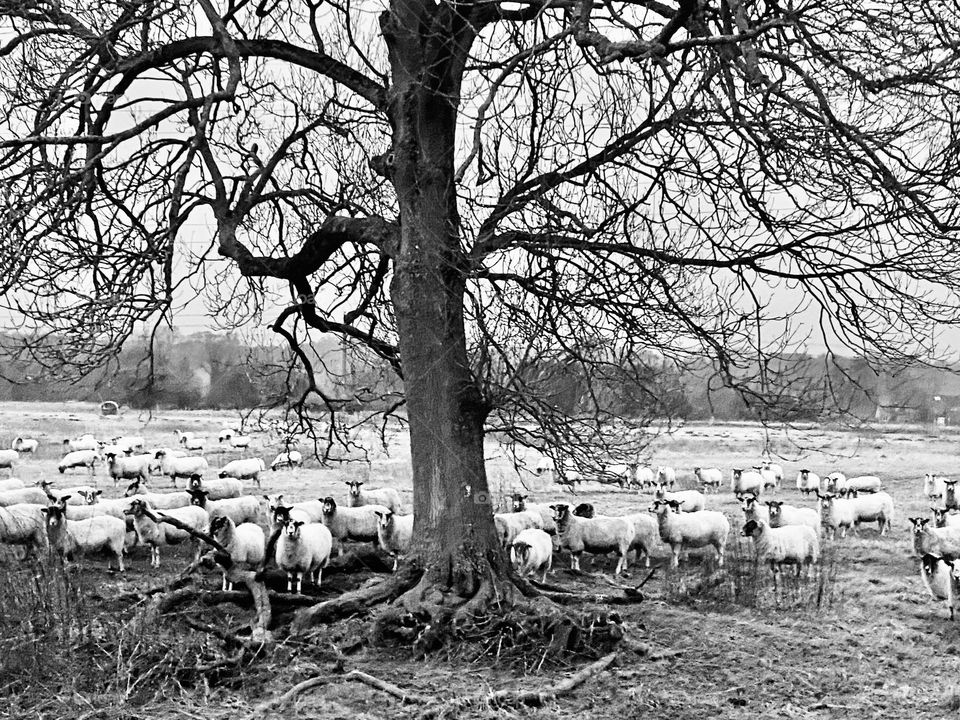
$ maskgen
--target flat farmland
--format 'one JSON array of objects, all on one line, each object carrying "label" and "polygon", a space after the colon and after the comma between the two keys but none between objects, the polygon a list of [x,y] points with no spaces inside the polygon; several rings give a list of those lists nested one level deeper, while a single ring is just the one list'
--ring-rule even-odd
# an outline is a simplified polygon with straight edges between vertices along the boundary
[{"label": "flat farmland", "polygon": [[[808,429],[766,434],[759,426],[691,424],[656,440],[650,450],[652,464],[674,465],[683,487],[694,487],[692,467],[718,466],[728,480],[720,493],[708,496],[708,508],[722,510],[731,521],[727,569],[716,571],[710,552],[693,551],[677,572],[666,568],[666,548],[654,552],[654,575],[645,583],[643,604],[617,607],[629,636],[651,650],[645,656],[624,649],[616,665],[588,681],[573,694],[535,709],[471,708],[459,717],[497,717],[738,718],[747,716],[796,718],[955,717],[960,710],[960,623],[950,623],[946,608],[928,597],[919,580],[907,517],[931,514],[920,489],[927,471],[957,477],[960,435],[945,428]],[[503,688],[534,687],[552,682],[566,670],[554,664],[538,668],[484,657],[471,662],[453,652],[412,662],[408,653],[363,643],[364,619],[348,620],[317,632],[311,645],[281,643],[269,654],[224,674],[216,637],[183,621],[226,627],[249,621],[249,609],[217,605],[163,617],[162,628],[138,629],[139,636],[175,648],[177,659],[158,651],[141,661],[133,645],[130,656],[97,658],[98,668],[124,678],[92,690],[89,678],[63,676],[30,686],[10,658],[12,649],[25,654],[28,631],[4,624],[6,657],[0,689],[17,685],[0,717],[261,717],[257,706],[303,680],[336,667],[359,669],[421,694],[445,698]],[[751,562],[751,542],[738,536],[743,516],[729,489],[730,469],[758,464],[766,446],[785,469],[784,486],[768,497],[812,507],[793,487],[798,469],[879,475],[897,505],[892,533],[880,538],[875,523],[842,540],[824,542],[824,560],[809,579],[789,580],[775,593],[767,571]],[[118,417],[100,417],[94,405],[9,404],[0,406],[0,443],[6,448],[17,434],[39,439],[37,456],[23,456],[13,474],[26,482],[52,480],[61,485],[96,483],[108,497],[121,494],[100,465],[92,479],[83,471],[57,472],[64,439],[89,431],[102,440],[121,434],[143,434],[149,447],[176,446],[175,429],[205,434],[210,473],[240,454],[217,445],[217,432],[238,419],[231,413],[173,411],[149,415],[126,409]],[[365,458],[324,468],[307,455],[304,468],[264,473],[262,492],[297,500],[331,496],[346,501],[346,479],[359,478],[374,486],[395,486],[410,503],[412,496],[406,435],[397,428],[388,430],[385,449],[373,429],[361,432],[358,441],[369,450]],[[118,604],[118,600],[175,578],[190,560],[188,551],[163,549],[161,569],[151,569],[146,549],[131,550],[125,574],[107,572],[105,558],[89,558],[69,572],[86,616],[121,617],[126,627],[135,622],[137,603]],[[525,486],[536,502],[590,502],[607,515],[647,509],[652,496],[587,483],[574,492],[545,485],[528,470],[517,471],[494,440],[488,442],[488,474],[495,503]],[[365,685],[333,682],[303,694],[283,713],[287,717],[322,718],[413,717],[417,710]],[[569,572],[567,555],[556,556],[551,583],[606,593],[613,558],[585,560],[581,576]],[[323,600],[369,579],[371,572],[325,581],[318,597]],[[266,433],[255,433],[250,454],[269,462],[282,447]],[[647,578],[648,570],[632,566],[624,583],[635,584]],[[187,675],[178,664],[191,652],[190,666],[214,669]],[[7,562],[8,582],[25,576],[20,564]],[[219,572],[208,573],[203,588],[220,589]],[[76,649],[81,641],[71,637],[58,640]],[[170,482],[156,478],[155,489],[170,489]],[[538,458],[532,455],[524,461],[531,469]],[[156,681],[166,671],[173,681]],[[56,583],[52,575],[34,581]]]}]

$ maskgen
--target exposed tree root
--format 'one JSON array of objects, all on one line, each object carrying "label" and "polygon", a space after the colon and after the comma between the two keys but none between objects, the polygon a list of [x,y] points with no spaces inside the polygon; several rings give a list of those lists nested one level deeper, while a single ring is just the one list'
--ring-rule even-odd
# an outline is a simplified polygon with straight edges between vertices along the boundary
[{"label": "exposed tree root", "polygon": [[304,693],[314,688],[334,682],[345,681],[353,681],[362,683],[393,696],[405,704],[425,704],[430,702],[431,698],[411,692],[405,691],[398,686],[359,670],[353,670],[342,675],[330,675],[314,677],[297,684],[281,696],[262,704],[258,709],[262,714],[271,711],[280,712]]}]

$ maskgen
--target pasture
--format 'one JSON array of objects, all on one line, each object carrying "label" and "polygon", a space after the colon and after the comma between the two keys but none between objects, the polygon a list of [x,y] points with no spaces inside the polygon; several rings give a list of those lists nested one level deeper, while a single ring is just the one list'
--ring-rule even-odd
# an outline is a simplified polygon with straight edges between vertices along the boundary
[{"label": "pasture", "polygon": [[[875,523],[842,540],[824,542],[824,559],[810,580],[789,581],[775,594],[766,569],[754,567],[749,539],[738,537],[743,515],[729,488],[730,469],[758,463],[765,442],[762,428],[748,425],[690,425],[655,441],[651,462],[676,467],[681,487],[693,487],[693,466],[720,466],[726,479],[720,493],[708,496],[708,508],[722,510],[732,522],[727,569],[716,574],[711,558],[694,551],[676,572],[666,568],[666,548],[655,553],[655,575],[644,585],[644,603],[617,608],[629,636],[647,651],[622,650],[617,664],[587,681],[574,693],[535,709],[479,707],[461,709],[454,717],[499,717],[738,718],[747,716],[801,718],[905,716],[930,718],[955,717],[960,707],[960,623],[950,623],[945,605],[930,600],[920,582],[906,517],[931,514],[920,489],[926,471],[955,477],[960,435],[943,429],[805,430],[771,438],[771,451],[784,455],[785,486],[768,496],[810,507],[793,487],[798,469],[879,475],[897,504],[892,534],[880,538]],[[317,629],[308,643],[282,643],[252,659],[223,651],[220,636],[250,620],[249,606],[189,604],[147,625],[139,612],[148,602],[137,594],[174,580],[189,561],[189,551],[164,549],[161,569],[150,569],[148,550],[136,546],[128,556],[126,573],[107,572],[105,558],[89,558],[62,578],[55,564],[42,564],[39,571],[8,561],[1,569],[0,693],[7,697],[0,717],[165,718],[262,718],[261,704],[316,674],[331,674],[331,682],[299,695],[282,714],[292,718],[408,718],[421,711],[366,685],[336,680],[338,674],[355,668],[421,695],[445,699],[505,688],[534,688],[554,682],[566,669],[493,649],[475,658],[449,650],[412,663],[409,651],[385,649],[365,642],[365,619],[351,619]],[[85,471],[56,472],[64,438],[90,432],[103,439],[122,434],[144,434],[149,447],[175,446],[175,428],[207,435],[210,473],[240,454],[219,449],[216,433],[236,416],[213,412],[169,412],[149,417],[127,409],[119,416],[101,417],[92,405],[13,404],[0,406],[0,444],[6,448],[17,434],[41,440],[37,455],[23,457],[14,475],[25,481],[53,480],[61,485],[92,483]],[[404,436],[398,430],[370,454],[370,461],[323,468],[308,457],[305,468],[264,473],[263,490],[293,499],[346,498],[346,479],[359,478],[373,486],[395,487],[410,502],[410,470]],[[534,501],[592,502],[602,514],[646,510],[652,496],[588,483],[575,492],[541,485],[531,473],[519,475],[490,439],[488,473],[496,503],[526,484]],[[570,573],[566,555],[556,556],[550,582],[604,593],[614,558],[584,559],[582,576]],[[359,585],[373,573],[325,577],[320,599]],[[269,463],[282,447],[257,433],[249,451]],[[121,494],[100,465],[93,479],[108,497]],[[649,571],[632,565],[624,582],[638,584]],[[209,572],[202,587],[219,591],[219,572]],[[29,607],[31,617],[11,617],[11,606]],[[375,448],[373,432],[364,444]],[[171,487],[158,478],[157,489]]]}]

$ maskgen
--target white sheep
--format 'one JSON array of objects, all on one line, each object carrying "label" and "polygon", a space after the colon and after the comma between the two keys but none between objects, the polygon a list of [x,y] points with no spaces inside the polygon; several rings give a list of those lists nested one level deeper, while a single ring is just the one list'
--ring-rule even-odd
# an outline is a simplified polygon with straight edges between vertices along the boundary
[{"label": "white sheep", "polygon": [[676,470],[671,466],[658,466],[655,481],[658,486],[666,485],[672,489],[676,483]]},{"label": "white sheep", "polygon": [[188,481],[188,490],[192,490],[201,489],[206,491],[208,500],[217,500],[240,497],[243,493],[243,488],[242,481],[235,478],[221,478],[204,480],[200,474],[192,474]]},{"label": "white sheep", "polygon": [[763,489],[771,488],[775,489],[779,487],[780,480],[774,470],[767,467],[765,463],[764,465],[753,466],[753,470],[761,476],[763,480]]},{"label": "white sheep", "polygon": [[17,489],[25,487],[24,482],[17,478],[11,477],[4,479],[0,479],[0,491]]},{"label": "white sheep", "polygon": [[819,475],[807,469],[801,469],[797,476],[796,487],[798,491],[807,496],[811,492],[816,493],[820,488],[821,479]]},{"label": "white sheep", "polygon": [[784,475],[783,469],[781,465],[767,461],[763,461],[759,469],[762,474],[768,475],[774,479],[774,488],[779,488],[782,482]]},{"label": "white sheep", "polygon": [[723,567],[726,540],[730,530],[729,522],[722,512],[704,510],[690,513],[679,513],[679,504],[675,501],[655,500],[651,509],[657,516],[660,540],[671,547],[671,567],[678,567],[681,552],[686,549],[713,546],[717,554],[718,566]]},{"label": "white sheep", "polygon": [[96,492],[96,489],[89,485],[68,487],[69,488],[57,488],[51,481],[43,480],[38,484],[49,500],[54,503],[58,502],[63,498],[68,499],[68,504],[77,505],[81,505],[86,504],[86,495],[91,492]]},{"label": "white sheep", "polygon": [[11,449],[20,453],[35,453],[38,448],[39,442],[35,439],[18,436],[12,441]]},{"label": "white sheep", "polygon": [[713,488],[714,492],[718,492],[723,482],[722,472],[719,468],[713,467],[708,468],[694,467],[693,472],[706,493],[709,488]]},{"label": "white sheep", "polygon": [[101,500],[102,489],[91,492],[81,493],[87,504],[68,504],[71,496],[60,496],[59,502],[69,520],[82,520],[104,515],[108,515],[125,521],[128,530],[133,530],[133,518],[124,514],[129,507],[134,498],[116,498]]},{"label": "white sheep", "polygon": [[51,548],[67,559],[84,555],[90,552],[106,551],[114,556],[119,571],[124,572],[123,554],[127,524],[121,519],[108,515],[103,515],[81,520],[71,520],[66,517],[63,506],[52,505],[40,509],[45,516],[47,536]]},{"label": "white sheep", "polygon": [[[160,568],[160,547],[164,545],[173,545],[185,542],[193,542],[195,547],[194,562],[198,562],[203,544],[186,531],[164,522],[155,522],[145,515],[145,511],[158,510],[142,499],[134,498],[127,513],[133,517],[137,536],[141,544],[149,545],[151,549],[151,567]],[[165,515],[178,520],[198,532],[205,533],[209,531],[210,518],[207,512],[201,508],[191,505],[187,506],[155,512],[159,517]]]},{"label": "white sheep", "polygon": [[667,491],[666,484],[660,483],[655,494],[655,499],[668,500],[676,500],[680,505],[681,512],[693,512],[705,509],[706,499],[702,492],[691,490]]},{"label": "white sheep", "polygon": [[386,507],[395,514],[401,514],[404,507],[399,494],[394,488],[379,488],[362,490],[361,486],[365,483],[357,480],[345,481],[349,488],[348,503],[349,507],[361,507],[367,505],[378,505]]},{"label": "white sheep", "polygon": [[161,461],[161,474],[170,478],[175,487],[177,478],[189,478],[194,475],[201,474],[208,469],[208,464],[205,458],[197,456],[173,457],[165,447],[155,452],[155,458]]},{"label": "white sheep", "polygon": [[48,496],[43,490],[37,487],[25,487],[23,488],[0,491],[0,507],[7,507],[19,504],[27,504],[46,505],[48,502]]},{"label": "white sheep", "polygon": [[186,507],[192,504],[192,497],[187,491],[158,492],[152,492],[147,484],[139,480],[134,480],[125,491],[125,498],[145,500],[155,509],[170,509]]},{"label": "white sheep", "polygon": [[960,513],[953,513],[947,508],[932,507],[931,510],[933,514],[933,520],[936,527],[951,527],[960,526]]},{"label": "white sheep", "polygon": [[937,554],[925,553],[921,558],[919,569],[922,582],[926,589],[935,600],[945,600],[948,609],[951,621],[955,620],[955,611],[960,601],[960,580],[958,580],[958,570],[960,570],[954,562],[945,560]]},{"label": "white sheep", "polygon": [[603,469],[601,474],[606,478],[612,478],[618,485],[622,489],[630,489],[633,482],[635,465],[624,463],[607,464]]},{"label": "white sheep", "polygon": [[149,469],[154,457],[149,454],[143,454],[127,456],[119,456],[112,451],[102,453],[106,459],[108,473],[113,479],[116,486],[121,479],[128,480],[138,478],[145,482],[149,480]]},{"label": "white sheep", "polygon": [[260,458],[247,458],[230,461],[219,471],[219,478],[234,478],[240,480],[250,479],[256,482],[258,488],[261,487],[260,477],[260,473],[265,472],[266,467],[264,461]]},{"label": "white sheep", "polygon": [[638,493],[645,489],[655,486],[655,479],[653,469],[646,466],[638,466],[635,475],[635,482],[638,488]]},{"label": "white sheep", "polygon": [[502,547],[508,548],[522,530],[531,528],[538,529],[543,529],[540,514],[535,511],[530,510],[520,512],[494,513],[494,525]]},{"label": "white sheep", "polygon": [[522,531],[514,540],[510,547],[510,560],[520,577],[526,577],[538,572],[541,573],[541,582],[546,582],[547,575],[552,566],[552,556],[553,552],[552,541],[549,535],[541,529],[530,528]]},{"label": "white sheep", "polygon": [[88,468],[90,475],[94,475],[96,463],[100,460],[100,455],[96,450],[88,449],[70,451],[61,459],[58,465],[58,470],[62,475],[67,469],[79,467],[84,467]]},{"label": "white sheep", "polygon": [[218,442],[222,443],[224,440],[228,440],[235,435],[238,435],[240,431],[234,428],[222,428],[218,434]]},{"label": "white sheep", "polygon": [[541,520],[541,528],[550,535],[556,535],[557,530],[555,522],[553,518],[553,509],[548,505],[527,503],[526,500],[529,496],[514,492],[511,496],[512,512],[518,512],[533,511],[539,513]]},{"label": "white sheep", "polygon": [[926,472],[924,480],[924,495],[931,499],[941,499],[945,495],[947,478]]},{"label": "white sheep", "polygon": [[[329,529],[332,536],[340,545],[342,554],[342,540],[350,540],[364,542],[378,542],[378,525],[377,512],[389,512],[388,508],[376,505],[368,505],[360,507],[338,507],[333,497],[325,497],[322,501],[322,511],[321,522]],[[292,506],[296,508],[303,508],[305,503],[299,503]]]},{"label": "white sheep", "polygon": [[658,521],[647,513],[636,513],[622,516],[634,525],[634,536],[629,548],[636,552],[636,562],[640,562],[641,557],[643,557],[645,566],[650,568],[650,563],[652,551],[657,545],[659,540],[659,528]]},{"label": "white sheep", "polygon": [[561,470],[558,470],[552,458],[546,457],[542,457],[535,467],[535,474],[539,477],[547,478],[550,482],[575,487],[576,483],[583,481],[583,475],[575,469],[573,462],[568,460],[563,463]]},{"label": "white sheep", "polygon": [[310,575],[315,586],[320,587],[322,570],[328,563],[332,548],[332,535],[328,528],[321,524],[304,522],[299,520],[291,520],[285,524],[277,542],[275,558],[278,567],[288,574],[287,592],[300,593],[303,575]]},{"label": "white sheep", "polygon": [[251,495],[215,500],[209,500],[207,491],[202,489],[188,489],[187,493],[191,496],[191,504],[195,505],[204,509],[209,513],[211,518],[220,517],[227,517],[238,526],[244,523],[258,523],[261,518],[261,507],[257,498]]},{"label": "white sheep", "polygon": [[595,554],[605,554],[613,551],[617,553],[618,559],[614,574],[619,575],[626,566],[627,556],[635,536],[635,527],[628,519],[619,517],[596,516],[592,518],[577,517],[571,513],[569,505],[562,503],[550,506],[554,509],[554,518],[557,528],[560,547],[569,550],[572,570],[580,571],[579,561],[583,550]]},{"label": "white sheep", "polygon": [[885,535],[893,520],[894,507],[892,498],[886,492],[879,492],[861,497],[844,499],[836,497],[833,493],[819,494],[824,522],[832,531],[832,536],[835,540],[838,529],[841,537],[845,537],[847,528],[853,527],[858,530],[860,522],[877,522],[881,535]]},{"label": "white sheep", "polygon": [[303,458],[301,453],[295,450],[279,452],[270,465],[270,470],[275,471],[281,467],[285,467],[294,468],[303,465]]},{"label": "white sheep", "polygon": [[797,577],[805,567],[809,572],[810,565],[817,562],[820,552],[819,537],[815,530],[805,525],[790,525],[776,528],[772,528],[762,521],[750,520],[743,527],[741,535],[753,538],[760,561],[769,563],[776,583],[777,574],[785,563],[797,565]]},{"label": "white sheep", "polygon": [[120,436],[112,439],[111,442],[123,453],[129,455],[136,451],[144,451],[145,443],[143,436]]},{"label": "white sheep", "polygon": [[733,493],[737,496],[752,493],[759,497],[765,488],[764,479],[762,475],[754,470],[746,470],[735,468],[732,471],[732,480],[731,485]]},{"label": "white sheep", "polygon": [[9,449],[11,450],[0,450],[0,469],[4,468],[10,470],[12,475],[14,465],[19,459],[19,453],[15,450]]},{"label": "white sheep", "polygon": [[879,477],[875,476],[857,476],[846,479],[845,488],[846,492],[872,493],[881,491],[882,483]]},{"label": "white sheep", "polygon": [[770,512],[768,506],[759,502],[757,496],[752,493],[749,493],[744,495],[740,496],[741,508],[744,515],[744,522],[751,520],[757,520],[770,524]]},{"label": "white sheep", "polygon": [[931,527],[929,518],[918,518],[908,518],[912,525],[913,547],[916,554],[921,557],[927,553],[954,558],[960,557],[960,526]]},{"label": "white sheep", "polygon": [[229,438],[229,445],[234,449],[238,449],[242,451],[246,450],[250,445],[252,439],[250,436],[238,435],[234,435]]},{"label": "white sheep", "polygon": [[99,443],[93,435],[88,433],[72,439],[64,439],[63,444],[68,445],[70,451],[81,451],[85,450],[92,451],[97,451],[99,448]]},{"label": "white sheep", "polygon": [[206,438],[190,432],[188,433],[180,433],[178,440],[179,444],[189,451],[198,451],[202,454],[204,450],[206,442]]},{"label": "white sheep", "polygon": [[46,547],[47,541],[44,526],[44,515],[41,511],[42,505],[32,503],[30,504],[15,504],[0,508],[0,543],[21,545],[26,548],[28,555],[39,555],[39,551]]},{"label": "white sheep", "polygon": [[847,479],[844,473],[836,471],[826,475],[826,492],[837,493],[846,491],[847,485]]},{"label": "white sheep", "polygon": [[801,508],[786,504],[780,501],[767,501],[769,517],[769,526],[774,529],[790,525],[803,525],[811,528],[819,535],[821,531],[821,516],[817,509],[809,508]]},{"label": "white sheep", "polygon": [[[249,522],[237,524],[225,514],[210,518],[210,535],[227,550],[233,564],[250,568],[258,567],[264,561],[266,545],[264,531],[259,525]],[[223,573],[222,590],[233,590],[233,583],[228,581],[226,569]]]},{"label": "white sheep", "polygon": [[413,534],[413,515],[400,516],[391,511],[385,513],[381,511],[375,511],[378,521],[378,540],[380,547],[389,553],[394,560],[393,571],[397,570],[399,557],[406,555],[411,547]]}]

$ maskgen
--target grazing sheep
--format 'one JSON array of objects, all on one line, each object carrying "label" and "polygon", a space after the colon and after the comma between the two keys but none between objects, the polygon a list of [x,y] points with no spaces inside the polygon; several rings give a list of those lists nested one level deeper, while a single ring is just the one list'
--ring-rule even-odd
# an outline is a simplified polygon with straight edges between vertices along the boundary
[{"label": "grazing sheep", "polygon": [[94,475],[96,462],[101,458],[96,450],[86,449],[82,450],[77,450],[67,453],[60,461],[58,465],[58,470],[62,475],[68,468],[83,467],[88,468],[90,475]]},{"label": "grazing sheep", "polygon": [[[323,507],[321,521],[329,530],[334,539],[342,543],[343,539],[364,542],[378,542],[378,524],[376,512],[390,512],[389,508],[376,505],[367,505],[360,507],[338,507],[333,497],[325,497],[322,501]],[[297,508],[302,507],[303,503],[293,506]]]},{"label": "grazing sheep", "polygon": [[248,523],[258,523],[261,518],[261,507],[257,498],[251,495],[217,500],[208,500],[208,491],[201,489],[188,489],[187,492],[191,497],[192,504],[205,509],[209,514],[211,518],[222,517],[227,517],[237,525]]},{"label": "grazing sheep", "polygon": [[149,480],[149,469],[154,457],[149,454],[144,454],[118,457],[113,451],[103,453],[107,461],[108,474],[113,478],[116,486],[121,479],[128,480],[138,478],[145,482]]},{"label": "grazing sheep", "polygon": [[188,490],[194,490],[201,489],[206,491],[208,500],[217,500],[240,497],[243,492],[242,482],[235,478],[223,478],[204,480],[200,474],[194,474],[189,477],[188,484]]},{"label": "grazing sheep", "polygon": [[413,527],[413,515],[400,516],[391,511],[384,513],[380,511],[375,511],[378,521],[378,540],[380,547],[387,551],[394,560],[393,571],[396,572],[398,565],[398,558],[407,554],[412,543]]},{"label": "grazing sheep", "polygon": [[816,493],[820,488],[821,479],[819,475],[807,469],[801,469],[798,474],[796,484],[797,490],[801,492],[804,496],[812,492]]},{"label": "grazing sheep", "polygon": [[638,466],[635,475],[635,482],[638,488],[638,493],[645,489],[655,486],[655,478],[652,468],[644,466]]},{"label": "grazing sheep", "polygon": [[726,540],[730,530],[729,522],[721,512],[704,510],[690,513],[679,513],[680,504],[675,501],[655,500],[650,510],[657,515],[660,539],[671,548],[671,567],[678,567],[681,551],[691,548],[713,546],[717,554],[718,566],[723,567]]},{"label": "grazing sheep", "polygon": [[73,439],[64,439],[63,444],[68,445],[70,451],[97,451],[99,448],[99,443],[93,435],[88,433]]},{"label": "grazing sheep", "polygon": [[672,490],[676,483],[676,472],[674,468],[670,466],[658,466],[655,481],[657,486],[661,487],[665,485]]},{"label": "grazing sheep", "polygon": [[573,462],[568,460],[563,463],[561,469],[557,468],[555,462],[550,457],[545,457],[540,460],[535,468],[535,474],[539,477],[546,477],[550,482],[568,486],[572,488],[576,486],[576,483],[583,481],[583,475],[575,469]]},{"label": "grazing sheep", "polygon": [[510,555],[511,563],[521,577],[526,577],[538,572],[541,573],[541,582],[546,582],[547,575],[552,566],[553,547],[551,538],[547,533],[539,529],[530,528],[522,531],[514,540],[510,547]]},{"label": "grazing sheep", "polygon": [[290,520],[285,524],[277,542],[275,558],[278,567],[288,574],[287,591],[300,594],[303,575],[310,575],[315,587],[320,588],[322,570],[328,563],[332,548],[332,534],[326,526],[316,523],[305,523],[299,520]]},{"label": "grazing sheep", "polygon": [[172,456],[166,448],[161,448],[155,452],[155,458],[160,460],[160,466],[161,474],[170,478],[175,488],[177,477],[188,478],[194,475],[200,475],[209,468],[205,458],[196,456],[176,457]]},{"label": "grazing sheep", "polygon": [[924,495],[931,499],[942,499],[946,491],[946,482],[947,478],[926,472],[924,482]]},{"label": "grazing sheep", "polygon": [[655,499],[666,500],[676,500],[680,505],[681,512],[695,512],[705,509],[706,501],[705,497],[701,492],[694,490],[667,491],[665,484],[660,483],[655,494]]},{"label": "grazing sheep", "polygon": [[696,467],[692,470],[698,481],[702,486],[705,493],[711,488],[718,493],[723,481],[721,469],[715,467],[707,468]]},{"label": "grazing sheep", "polygon": [[494,522],[498,538],[505,549],[509,547],[517,536],[522,530],[530,528],[543,529],[540,514],[534,511],[523,511],[525,512],[494,513]]},{"label": "grazing sheep", "polygon": [[12,441],[11,449],[20,453],[36,453],[39,444],[38,440],[30,438],[26,438],[19,436]]},{"label": "grazing sheep", "polygon": [[955,620],[955,611],[960,599],[960,582],[957,575],[958,567],[954,562],[945,560],[937,554],[925,553],[921,558],[919,569],[922,582],[932,597],[936,600],[945,600],[949,613],[951,621]]},{"label": "grazing sheep", "polygon": [[857,476],[846,479],[845,489],[849,495],[850,492],[867,493],[871,493],[880,492],[882,485],[880,478],[876,476]]},{"label": "grazing sheep", "polygon": [[530,504],[525,501],[529,496],[514,492],[511,496],[512,512],[518,512],[533,511],[538,513],[541,518],[541,527],[544,531],[553,536],[557,533],[556,525],[553,518],[553,512],[549,505],[541,504]]},{"label": "grazing sheep", "polygon": [[22,488],[0,491],[0,507],[7,507],[20,504],[27,504],[46,505],[48,502],[48,496],[43,490],[37,487],[25,487]]},{"label": "grazing sheep", "polygon": [[40,550],[46,547],[47,541],[44,526],[44,515],[40,504],[15,504],[0,508],[0,543],[25,546],[28,556],[38,555]]},{"label": "grazing sheep", "polygon": [[280,452],[271,463],[270,468],[273,472],[281,467],[287,467],[294,468],[303,465],[303,458],[301,452],[294,450],[290,451]]},{"label": "grazing sheep", "polygon": [[857,531],[861,522],[878,522],[878,527],[881,535],[885,535],[892,523],[894,512],[893,501],[889,494],[881,491],[867,496],[845,499],[838,498],[833,493],[817,494],[822,502],[822,514],[828,527],[832,529],[832,538],[836,538],[837,531],[840,530],[841,537],[845,537],[847,527],[854,527]]},{"label": "grazing sheep", "polygon": [[219,478],[234,478],[240,480],[250,479],[254,481],[258,488],[261,487],[260,476],[260,472],[265,472],[265,462],[260,458],[245,458],[231,461],[220,470],[219,474]]},{"label": "grazing sheep", "polygon": [[[259,566],[264,561],[266,544],[263,529],[257,524],[250,522],[237,524],[229,517],[224,514],[211,518],[210,525],[211,536],[226,549],[233,564],[251,568]],[[233,583],[228,581],[226,569],[223,573],[222,590],[233,590]]]},{"label": "grazing sheep", "polygon": [[801,508],[785,504],[780,501],[767,501],[769,517],[769,526],[774,529],[790,525],[801,525],[809,527],[819,536],[821,529],[821,517],[819,512],[812,508]]},{"label": "grazing sheep", "polygon": [[386,507],[395,514],[402,514],[403,506],[399,493],[395,489],[389,488],[379,488],[362,490],[361,486],[365,483],[356,480],[352,481],[345,481],[349,488],[348,507],[360,507],[368,505],[378,505]]},{"label": "grazing sheep", "polygon": [[15,450],[0,450],[0,468],[4,468],[10,470],[12,475],[14,464],[19,460],[19,453]]},{"label": "grazing sheep", "polygon": [[930,527],[930,518],[908,518],[912,525],[913,547],[916,554],[922,557],[926,552],[951,559],[960,558],[960,527],[950,526],[940,528]]},{"label": "grazing sheep", "polygon": [[759,497],[765,488],[764,479],[760,474],[754,470],[745,470],[736,468],[732,470],[732,481],[731,485],[733,494],[737,496],[752,493]]},{"label": "grazing sheep", "polygon": [[25,487],[25,485],[22,480],[11,477],[0,480],[0,491],[3,491],[17,489]]},{"label": "grazing sheep", "polygon": [[59,555],[71,560],[76,556],[82,556],[89,552],[106,551],[116,559],[118,571],[124,572],[123,555],[126,531],[126,524],[124,520],[108,515],[102,515],[81,520],[72,520],[65,517],[64,507],[59,505],[40,508],[46,519],[45,525],[49,544]]},{"label": "grazing sheep", "polygon": [[[164,545],[173,545],[185,542],[192,542],[195,546],[194,562],[198,562],[201,554],[202,543],[187,532],[168,523],[155,522],[146,516],[145,511],[157,509],[144,500],[135,497],[126,513],[133,517],[135,530],[140,543],[151,546],[151,567],[160,568],[160,547]],[[178,520],[196,531],[205,533],[209,531],[210,519],[207,511],[195,506],[186,506],[155,513],[161,516],[165,515]]]},{"label": "grazing sheep", "polygon": [[951,527],[960,526],[960,514],[952,512],[947,508],[930,507],[933,514],[933,520],[936,527]]},{"label": "grazing sheep", "polygon": [[797,577],[805,567],[809,571],[810,565],[817,562],[820,553],[819,538],[815,530],[805,525],[794,525],[772,528],[762,521],[750,520],[742,527],[741,536],[753,538],[760,561],[769,563],[776,584],[777,574],[785,563],[797,565]]},{"label": "grazing sheep", "polygon": [[619,557],[614,574],[619,575],[626,566],[627,556],[635,535],[635,527],[628,519],[616,517],[596,516],[592,518],[577,517],[571,513],[569,505],[561,503],[552,506],[561,548],[569,550],[571,558],[571,569],[578,572],[580,556],[584,550],[594,554],[604,554],[615,551]]}]

